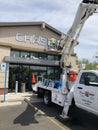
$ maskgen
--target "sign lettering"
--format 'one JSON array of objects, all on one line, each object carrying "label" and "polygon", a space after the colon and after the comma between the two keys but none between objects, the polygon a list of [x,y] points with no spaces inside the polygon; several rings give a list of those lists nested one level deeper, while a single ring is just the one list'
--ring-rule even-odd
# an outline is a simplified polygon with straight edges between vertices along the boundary
[{"label": "sign lettering", "polygon": [[24,42],[25,43],[29,41],[31,45],[32,44],[42,44],[46,45],[48,40],[46,40],[48,39],[40,36],[30,35],[22,33],[17,33],[16,36],[16,40],[19,42]]}]

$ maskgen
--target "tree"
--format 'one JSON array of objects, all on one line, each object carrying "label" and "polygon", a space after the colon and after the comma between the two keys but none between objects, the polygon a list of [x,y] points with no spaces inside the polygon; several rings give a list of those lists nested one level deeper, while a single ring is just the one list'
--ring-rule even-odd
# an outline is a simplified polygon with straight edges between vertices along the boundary
[{"label": "tree", "polygon": [[95,61],[91,62],[87,59],[81,59],[83,60],[79,61],[79,64],[85,64],[85,69],[88,70],[96,69],[96,67],[98,64],[98,62]]}]

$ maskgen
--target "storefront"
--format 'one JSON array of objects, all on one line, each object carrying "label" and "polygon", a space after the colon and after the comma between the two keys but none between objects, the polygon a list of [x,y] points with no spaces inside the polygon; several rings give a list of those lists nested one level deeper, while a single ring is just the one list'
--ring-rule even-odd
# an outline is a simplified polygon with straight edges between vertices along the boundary
[{"label": "storefront", "polygon": [[[26,60],[26,62],[24,63],[22,63],[22,61],[18,63],[14,63],[14,59],[12,64],[11,62],[9,65],[9,92],[11,91],[15,91],[15,84],[17,80],[19,82],[19,86],[18,90],[20,91],[21,84],[22,82],[26,84],[26,91],[28,91],[32,90],[32,73],[34,74],[36,82],[37,82],[37,78],[38,76],[42,76],[43,78],[58,79],[60,78],[60,75],[61,71],[58,63],[56,66],[55,66],[47,64],[45,64],[45,62],[52,61],[50,62],[59,61],[60,57],[60,56],[55,55],[51,55],[42,53],[32,52],[27,52],[12,50],[11,53],[11,57],[12,57],[17,53],[18,56],[21,57],[21,56],[24,57],[27,53],[31,58],[31,55],[36,56],[36,60],[32,59],[28,57],[24,58],[23,59],[24,60]],[[27,62],[27,60],[29,60],[33,62],[30,63],[26,63]],[[39,61],[43,61],[44,63],[39,63]],[[37,61],[38,59],[38,63]],[[20,58],[21,59],[23,58]]]},{"label": "storefront", "polygon": [[[51,52],[47,51],[48,44],[51,38],[54,38],[56,43],[60,38],[62,34],[62,33],[49,25],[43,22],[33,22],[31,23],[0,23],[0,63],[2,67],[2,65],[3,63],[7,63],[8,67],[7,71],[6,84],[7,92],[14,92],[15,90],[15,84],[17,80],[18,82],[18,91],[20,91],[19,85],[20,87],[22,82],[26,84],[26,91],[30,91],[31,89],[32,79],[31,81],[32,76],[32,72],[34,75],[37,83],[37,78],[38,76],[42,76],[43,78],[58,79],[60,78],[61,71],[60,67],[59,62],[61,55],[60,53],[56,52]],[[3,94],[4,86],[4,73],[1,66],[0,72],[0,94]],[[75,55],[71,57],[71,59],[74,65],[74,68],[77,69],[77,67],[75,61],[77,59],[76,55]]]}]

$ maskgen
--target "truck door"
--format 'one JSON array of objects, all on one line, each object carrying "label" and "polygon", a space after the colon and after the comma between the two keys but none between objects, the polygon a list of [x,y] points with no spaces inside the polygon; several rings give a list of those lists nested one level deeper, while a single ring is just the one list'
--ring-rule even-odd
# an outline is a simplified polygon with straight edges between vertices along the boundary
[{"label": "truck door", "polygon": [[75,101],[77,106],[83,109],[91,112],[98,115],[98,77],[95,73],[91,72],[83,72],[80,79],[77,83],[75,88],[75,92],[74,97],[75,95]]}]

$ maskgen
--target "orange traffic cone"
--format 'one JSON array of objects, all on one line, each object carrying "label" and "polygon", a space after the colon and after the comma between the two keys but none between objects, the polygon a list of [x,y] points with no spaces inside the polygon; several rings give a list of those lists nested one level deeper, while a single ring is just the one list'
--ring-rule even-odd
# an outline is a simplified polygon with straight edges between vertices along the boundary
[{"label": "orange traffic cone", "polygon": [[32,83],[35,83],[36,82],[34,73],[32,73]]}]

